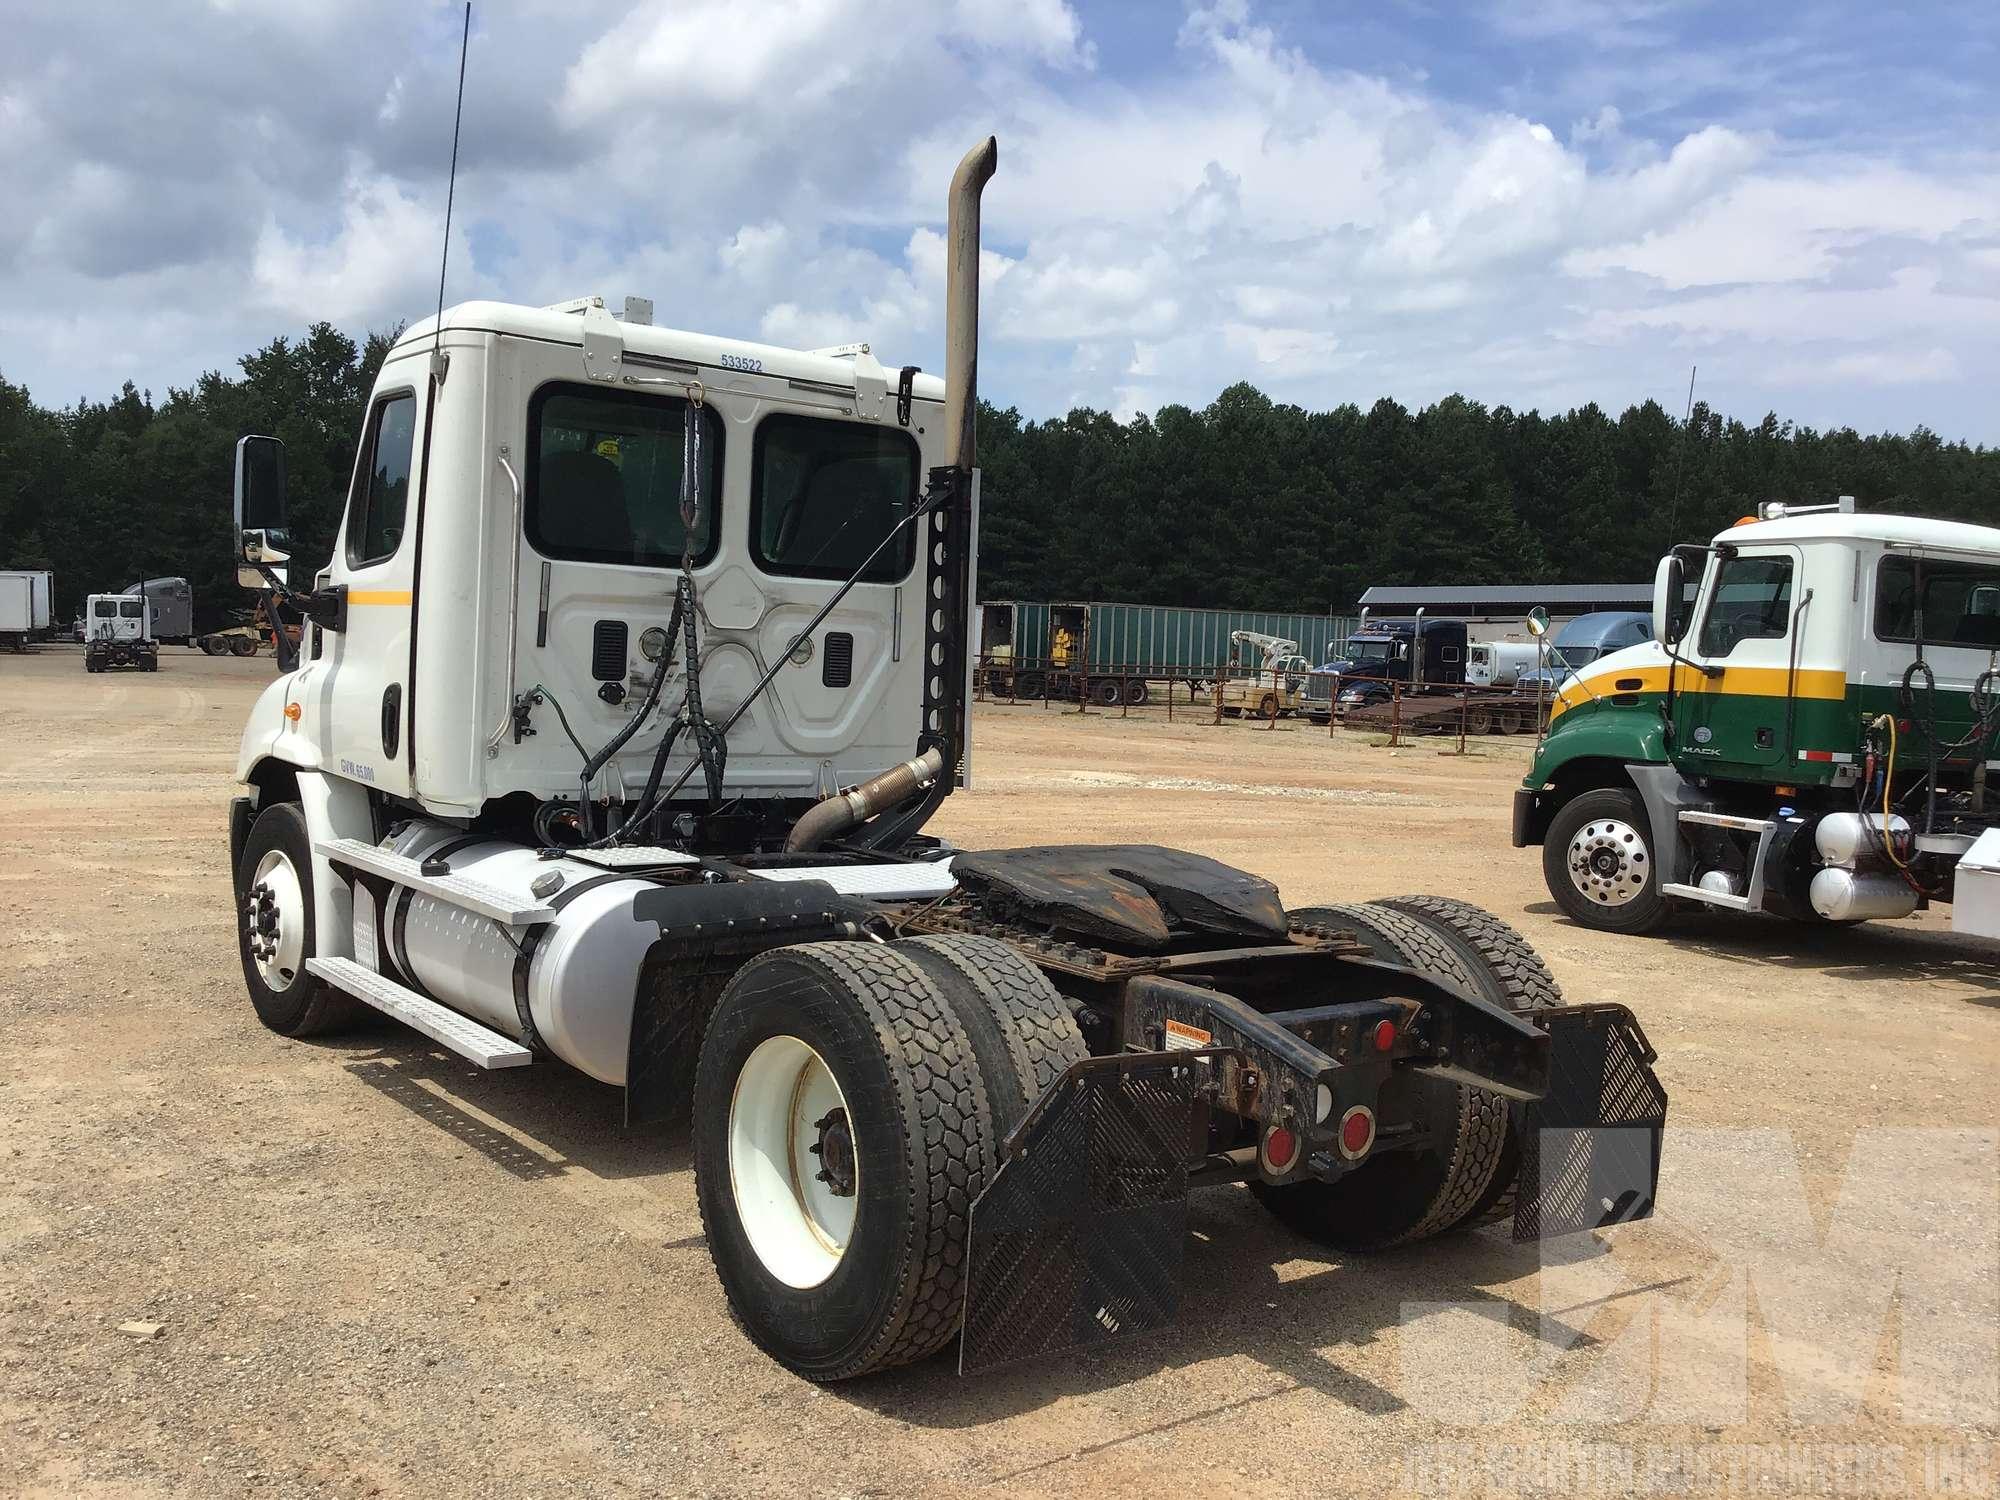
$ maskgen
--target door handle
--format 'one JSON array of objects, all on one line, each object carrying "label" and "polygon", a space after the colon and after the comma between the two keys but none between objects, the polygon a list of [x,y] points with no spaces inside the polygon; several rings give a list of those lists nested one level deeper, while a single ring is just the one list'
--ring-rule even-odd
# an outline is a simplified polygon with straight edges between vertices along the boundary
[{"label": "door handle", "polygon": [[396,683],[386,688],[382,696],[381,717],[381,739],[384,756],[392,759],[396,756],[400,740],[402,692],[401,683]]}]

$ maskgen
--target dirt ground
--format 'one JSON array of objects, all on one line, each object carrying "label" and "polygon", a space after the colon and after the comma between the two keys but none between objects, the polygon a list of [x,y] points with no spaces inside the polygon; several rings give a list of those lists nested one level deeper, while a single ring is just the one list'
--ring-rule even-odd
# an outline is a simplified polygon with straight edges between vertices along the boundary
[{"label": "dirt ground", "polygon": [[1660,1219],[1570,1243],[1550,1266],[1492,1229],[1373,1259],[1342,1259],[1286,1232],[1238,1188],[1196,1196],[1182,1322],[1171,1332],[1038,1366],[962,1381],[948,1358],[843,1387],[812,1388],[758,1355],[731,1323],[702,1242],[685,1135],[625,1134],[617,1093],[550,1066],[486,1075],[390,1024],[330,1041],[289,1043],[255,1024],[238,973],[223,829],[239,726],[272,665],[167,650],[157,674],[85,675],[77,651],[0,659],[0,1493],[31,1495],[937,1493],[1721,1493],[1991,1491],[2000,979],[1989,951],[1949,936],[1947,915],[1836,932],[1719,915],[1685,919],[1665,938],[1603,938],[1564,921],[1543,890],[1535,853],[1508,847],[1508,806],[1529,742],[1486,739],[1465,758],[1297,725],[1276,730],[994,706],[978,711],[974,792],[952,798],[937,827],[962,843],[1163,841],[1222,858],[1277,880],[1291,904],[1433,891],[1488,905],[1534,941],[1572,999],[1622,1000],[1642,1016],[1673,1103]]}]

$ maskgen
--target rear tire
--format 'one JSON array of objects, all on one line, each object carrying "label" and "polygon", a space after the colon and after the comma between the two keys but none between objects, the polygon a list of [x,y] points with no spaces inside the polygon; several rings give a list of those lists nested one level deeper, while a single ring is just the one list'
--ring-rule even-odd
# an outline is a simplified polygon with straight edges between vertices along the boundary
[{"label": "rear tire", "polygon": [[275,803],[259,812],[247,836],[236,876],[240,957],[250,999],[261,1023],[276,1033],[296,1039],[327,1034],[353,1022],[361,1006],[355,1001],[305,972],[305,960],[317,953],[310,839],[302,809],[295,803]]},{"label": "rear tire", "polygon": [[1143,705],[1148,702],[1150,694],[1149,683],[1143,679],[1131,679],[1126,682],[1124,689],[1124,703],[1131,705]]},{"label": "rear tire", "polygon": [[239,657],[248,657],[254,655],[258,648],[258,643],[253,639],[246,637],[230,637],[228,644],[228,649],[231,655]]},{"label": "rear tire", "polygon": [[1583,792],[1557,810],[1544,836],[1542,861],[1546,886],[1565,913],[1585,927],[1625,934],[1640,934],[1656,928],[1668,914],[1648,816],[1640,797],[1629,789],[1612,787]]},{"label": "rear tire", "polygon": [[[1530,943],[1505,921],[1477,906],[1447,897],[1416,895],[1389,899],[1376,904],[1407,914],[1429,925],[1482,977],[1481,997],[1518,1014],[1562,1005],[1561,987]],[[1525,1107],[1516,1101],[1503,1101],[1507,1110],[1507,1133],[1499,1164],[1486,1191],[1468,1212],[1446,1229],[1500,1220],[1512,1215],[1520,1161],[1521,1129]]]},{"label": "rear tire", "polygon": [[[1431,1237],[1466,1221],[1486,1198],[1508,1139],[1505,1101],[1485,1091],[1404,1072],[1411,1112],[1436,1123],[1441,1142],[1429,1150],[1384,1152],[1332,1183],[1309,1181],[1279,1186],[1251,1182],[1251,1191],[1268,1210],[1295,1231],[1347,1251],[1373,1252]],[[1352,931],[1374,954],[1476,995],[1490,995],[1496,984],[1429,922],[1381,903],[1303,909],[1290,913],[1295,919]]]},{"label": "rear tire", "polygon": [[1123,700],[1121,685],[1117,679],[1103,677],[1092,684],[1091,695],[1094,702],[1103,707],[1118,706]]},{"label": "rear tire", "polygon": [[1260,718],[1270,719],[1276,716],[1279,706],[1278,696],[1274,693],[1266,693],[1260,698],[1257,709],[1257,713]]},{"label": "rear tire", "polygon": [[968,1034],[986,1088],[997,1147],[1049,1085],[1089,1053],[1069,1007],[1042,971],[1000,940],[976,936],[929,936],[898,941],[893,948],[924,970],[953,1009]]},{"label": "rear tire", "polygon": [[[816,1382],[843,1379],[925,1357],[949,1341],[961,1322],[970,1207],[990,1169],[991,1116],[973,1047],[964,1027],[922,968],[892,947],[834,941],[772,950],[746,963],[724,990],[701,1047],[692,1111],[697,1195],[712,1257],[733,1313],[754,1343],[789,1369]],[[828,1098],[841,1102],[813,1119],[803,1119]]]}]

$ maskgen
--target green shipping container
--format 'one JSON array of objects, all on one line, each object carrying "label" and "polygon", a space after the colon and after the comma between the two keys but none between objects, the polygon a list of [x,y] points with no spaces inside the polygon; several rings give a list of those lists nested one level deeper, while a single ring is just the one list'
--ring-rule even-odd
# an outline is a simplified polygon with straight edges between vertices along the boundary
[{"label": "green shipping container", "polygon": [[1207,672],[1227,662],[1232,631],[1248,630],[1298,641],[1301,654],[1316,665],[1337,656],[1357,623],[1353,617],[1134,605],[1118,603],[1052,603],[1001,600],[980,605],[980,648],[983,656],[1047,662],[1052,627],[1084,640],[1092,672],[1129,670],[1155,676]]}]

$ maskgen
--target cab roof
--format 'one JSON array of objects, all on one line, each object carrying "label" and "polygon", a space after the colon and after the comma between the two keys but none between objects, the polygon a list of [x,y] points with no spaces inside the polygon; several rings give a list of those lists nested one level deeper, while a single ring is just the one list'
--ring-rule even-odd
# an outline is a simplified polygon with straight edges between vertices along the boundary
[{"label": "cab roof", "polygon": [[[855,385],[856,360],[852,356],[807,351],[614,319],[627,353],[732,370],[743,367],[723,359],[755,361],[755,373],[851,388]],[[492,301],[469,301],[445,309],[441,319],[442,330],[494,333],[581,346],[587,320],[581,311]],[[433,336],[441,320],[433,317],[408,327],[396,342],[391,353],[408,353]],[[920,373],[912,379],[913,397],[942,403],[946,395],[942,377]],[[887,367],[892,395],[897,381],[897,367]]]},{"label": "cab roof", "polygon": [[2000,529],[1926,518],[1872,513],[1841,513],[1829,511],[1736,525],[1717,534],[1713,540],[1741,546],[1766,543],[1822,541],[1869,542],[1902,547],[1931,547],[1962,552],[1984,552],[2000,555]]}]

